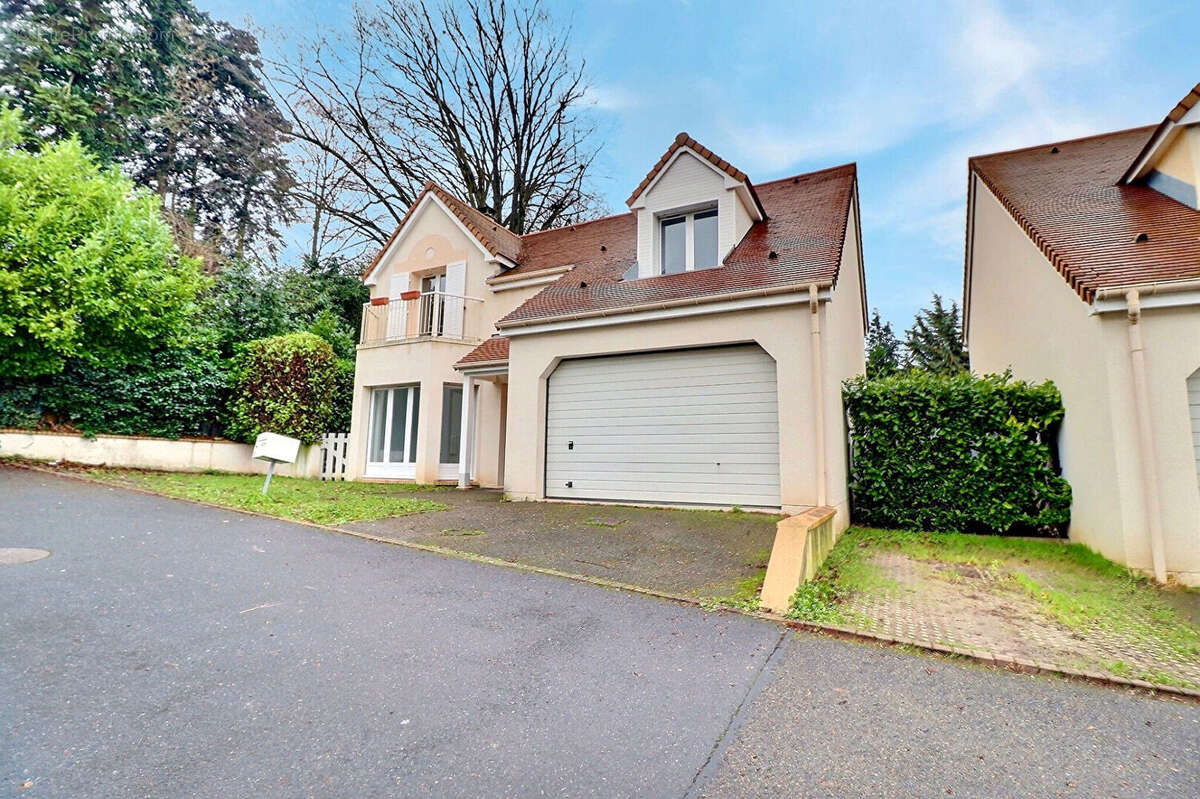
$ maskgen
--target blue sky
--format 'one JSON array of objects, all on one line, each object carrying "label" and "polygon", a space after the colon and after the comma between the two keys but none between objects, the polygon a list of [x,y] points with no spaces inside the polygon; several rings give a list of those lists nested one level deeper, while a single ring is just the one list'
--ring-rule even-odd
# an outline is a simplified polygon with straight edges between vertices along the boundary
[{"label": "blue sky", "polygon": [[[967,156],[1158,122],[1200,79],[1194,32],[1200,28],[1200,2],[1065,3],[980,1],[888,3],[710,2],[604,0],[548,5],[572,22],[577,53],[586,60],[592,86],[592,104],[604,150],[597,181],[612,213],[625,211],[624,198],[682,129],[760,182],[855,160],[859,167],[868,302],[902,330],[934,291],[960,299]],[[350,5],[319,0],[197,0],[200,7],[235,24],[251,23],[265,32],[263,47],[271,55],[297,43],[317,26],[337,30],[349,23]]]}]

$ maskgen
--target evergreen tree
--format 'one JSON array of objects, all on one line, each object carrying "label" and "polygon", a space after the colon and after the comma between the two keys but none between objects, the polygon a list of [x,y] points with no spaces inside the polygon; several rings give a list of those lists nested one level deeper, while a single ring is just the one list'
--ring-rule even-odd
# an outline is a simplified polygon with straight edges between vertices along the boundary
[{"label": "evergreen tree", "polygon": [[963,343],[960,315],[957,304],[953,300],[947,308],[939,294],[934,293],[931,307],[925,308],[917,313],[913,326],[905,333],[905,347],[907,351],[907,363],[910,368],[941,374],[954,374],[969,370],[968,357]]},{"label": "evergreen tree", "polygon": [[168,20],[189,6],[186,0],[143,0],[139,3],[108,0],[5,0],[0,7],[0,86],[27,122],[26,141],[33,150],[41,144],[77,136],[86,149],[104,163],[125,162],[139,158],[146,121],[172,107],[169,70],[184,54]]},{"label": "evergreen tree", "polygon": [[[0,94],[8,96],[27,121],[26,142],[30,149],[74,136],[103,163],[117,164],[137,184],[158,194],[184,251],[240,257],[257,244],[272,245],[290,214],[293,176],[283,151],[285,122],[264,86],[256,37],[198,11],[190,0],[4,0],[0,8]],[[193,248],[192,235],[211,246]],[[211,270],[215,258],[205,257]]]},{"label": "evergreen tree", "polygon": [[902,370],[901,345],[894,333],[890,322],[886,323],[882,322],[879,312],[875,310],[872,315],[867,333],[866,344],[866,376],[871,379],[891,376]]}]

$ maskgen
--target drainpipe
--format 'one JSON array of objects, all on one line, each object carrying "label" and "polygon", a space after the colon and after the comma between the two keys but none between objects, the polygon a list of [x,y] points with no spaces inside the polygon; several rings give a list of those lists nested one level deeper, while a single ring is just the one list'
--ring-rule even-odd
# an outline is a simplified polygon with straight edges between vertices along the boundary
[{"label": "drainpipe", "polygon": [[827,465],[826,460],[822,348],[820,319],[819,286],[815,283],[809,286],[809,296],[811,335],[811,360],[813,367],[812,383],[814,394],[815,441],[817,462],[816,485],[817,506],[825,506],[827,502]]},{"label": "drainpipe", "polygon": [[1127,312],[1129,350],[1132,370],[1138,441],[1142,464],[1142,485],[1145,507],[1145,520],[1149,531],[1151,556],[1155,580],[1160,583],[1166,582],[1166,571],[1162,523],[1158,492],[1157,453],[1153,432],[1146,374],[1144,347],[1140,324],[1141,318],[1140,292],[1135,287],[1125,293]]}]

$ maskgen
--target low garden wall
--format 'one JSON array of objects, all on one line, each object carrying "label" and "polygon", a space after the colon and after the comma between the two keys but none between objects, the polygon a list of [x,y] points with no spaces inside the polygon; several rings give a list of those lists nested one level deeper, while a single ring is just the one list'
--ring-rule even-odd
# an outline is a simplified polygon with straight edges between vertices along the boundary
[{"label": "low garden wall", "polygon": [[[212,470],[228,472],[265,474],[269,464],[252,459],[253,447],[248,444],[216,439],[169,439],[139,436],[98,435],[89,438],[74,434],[3,429],[0,433],[0,456],[13,455],[31,459],[52,461],[63,460],[82,464],[193,472]],[[279,464],[276,468],[276,475],[317,478],[321,475],[321,446],[302,446],[295,464]]]},{"label": "low garden wall", "polygon": [[808,581],[814,576],[832,549],[837,539],[833,522],[836,514],[834,509],[826,507],[815,507],[796,515],[787,517],[779,521],[760,598],[761,606],[774,612],[785,613],[789,608],[791,597],[801,583]]}]

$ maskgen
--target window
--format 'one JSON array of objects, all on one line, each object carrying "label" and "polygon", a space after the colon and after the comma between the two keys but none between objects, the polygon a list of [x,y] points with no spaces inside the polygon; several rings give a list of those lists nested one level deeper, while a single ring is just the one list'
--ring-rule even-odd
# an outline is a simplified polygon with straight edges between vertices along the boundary
[{"label": "window", "polygon": [[415,462],[420,390],[418,386],[376,389],[372,390],[371,421],[368,451],[368,462],[380,464],[410,464]]},{"label": "window", "polygon": [[716,267],[718,263],[718,252],[717,210],[713,209],[702,213],[694,214],[694,269],[704,269]]},{"label": "window", "polygon": [[672,274],[693,270],[718,267],[718,212],[714,207],[690,213],[667,218],[661,220],[661,274]]},{"label": "window", "polygon": [[444,332],[445,310],[445,297],[447,278],[445,273],[422,277],[421,284],[420,313],[420,336],[441,336]]},{"label": "window", "polygon": [[685,271],[686,267],[686,217],[678,217],[662,221],[662,274],[673,274]]},{"label": "window", "polygon": [[440,463],[447,464],[455,464],[459,462],[461,435],[461,423],[463,392],[463,386],[454,384],[443,385],[443,399],[442,410]]}]

